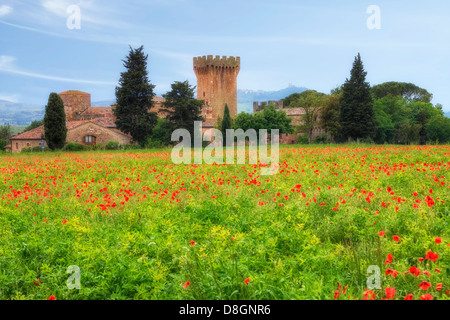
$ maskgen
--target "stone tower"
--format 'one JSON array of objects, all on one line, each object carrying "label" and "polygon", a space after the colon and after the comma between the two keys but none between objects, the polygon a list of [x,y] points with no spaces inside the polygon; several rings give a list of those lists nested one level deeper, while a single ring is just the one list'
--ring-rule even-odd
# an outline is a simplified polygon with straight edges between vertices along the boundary
[{"label": "stone tower", "polygon": [[72,121],[77,120],[77,115],[88,109],[91,105],[91,94],[75,90],[70,90],[58,94],[64,102],[64,108],[66,115],[66,121]]},{"label": "stone tower", "polygon": [[222,118],[224,112],[225,104],[227,104],[232,117],[237,116],[237,76],[240,70],[240,57],[222,57],[209,55],[207,56],[193,58],[193,65],[197,80],[197,99],[201,100],[205,100],[205,104],[203,108],[203,116],[206,121],[212,121],[215,123],[219,117]]}]

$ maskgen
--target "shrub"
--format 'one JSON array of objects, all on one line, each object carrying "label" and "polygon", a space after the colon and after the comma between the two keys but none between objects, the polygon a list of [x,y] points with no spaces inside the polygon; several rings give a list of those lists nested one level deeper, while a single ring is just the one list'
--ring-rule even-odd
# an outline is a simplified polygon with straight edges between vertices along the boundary
[{"label": "shrub", "polygon": [[307,144],[309,143],[308,138],[309,137],[305,134],[303,134],[299,136],[298,141],[299,144]]},{"label": "shrub", "polygon": [[105,149],[108,150],[117,150],[121,147],[120,146],[119,142],[115,141],[110,141],[105,145]]},{"label": "shrub", "polygon": [[44,149],[40,146],[36,146],[32,148],[32,152],[42,152],[43,150]]},{"label": "shrub", "polygon": [[101,144],[93,144],[92,146],[91,144],[91,149],[94,150],[103,150],[106,148]]},{"label": "shrub", "polygon": [[83,145],[78,143],[70,142],[66,144],[63,149],[65,151],[81,151],[86,150],[86,147]]},{"label": "shrub", "polygon": [[322,134],[322,135],[317,136],[314,141],[315,144],[325,144],[329,142],[329,141],[326,134]]},{"label": "shrub", "polygon": [[21,149],[21,152],[32,152],[32,148],[30,147],[25,147]]},{"label": "shrub", "polygon": [[142,147],[138,144],[123,144],[125,145],[120,145],[120,149],[125,150],[131,150],[142,149]]}]

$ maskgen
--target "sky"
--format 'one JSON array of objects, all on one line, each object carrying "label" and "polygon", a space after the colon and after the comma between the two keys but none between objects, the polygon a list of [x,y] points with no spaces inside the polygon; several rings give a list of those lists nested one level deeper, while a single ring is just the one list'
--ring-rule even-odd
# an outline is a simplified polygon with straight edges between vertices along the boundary
[{"label": "sky", "polygon": [[174,81],[187,81],[196,86],[196,79],[193,70],[193,57],[206,55],[237,56],[241,57],[241,68],[237,80],[239,89],[263,90],[279,90],[291,85],[301,86],[326,93],[344,82],[349,76],[354,58],[359,52],[367,72],[367,81],[372,85],[390,81],[411,82],[433,93],[433,104],[441,103],[445,111],[450,111],[450,0],[418,1],[310,0],[256,0],[149,0],[145,1],[67,0],[0,0],[0,100],[45,105],[51,92],[79,90],[91,93],[92,101],[114,99],[115,88],[124,69],[123,62],[131,47],[136,48],[143,45],[148,57],[149,78],[158,95],[167,92]]}]

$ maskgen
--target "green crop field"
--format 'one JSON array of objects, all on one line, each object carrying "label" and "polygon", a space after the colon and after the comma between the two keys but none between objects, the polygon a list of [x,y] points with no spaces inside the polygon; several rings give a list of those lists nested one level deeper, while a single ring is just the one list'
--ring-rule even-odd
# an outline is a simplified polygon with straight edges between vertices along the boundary
[{"label": "green crop field", "polygon": [[450,146],[363,146],[290,146],[281,148],[278,174],[261,177],[259,164],[223,165],[174,165],[170,157],[170,150],[8,154],[0,156],[0,299],[139,299],[415,299],[449,299],[450,289],[450,184],[449,180]]}]

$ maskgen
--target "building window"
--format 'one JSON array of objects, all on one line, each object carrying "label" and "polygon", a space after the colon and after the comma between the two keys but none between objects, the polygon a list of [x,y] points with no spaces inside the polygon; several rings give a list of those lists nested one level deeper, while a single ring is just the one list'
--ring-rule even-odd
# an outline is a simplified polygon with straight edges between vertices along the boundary
[{"label": "building window", "polygon": [[16,149],[19,149],[18,144],[17,142],[16,145]]},{"label": "building window", "polygon": [[31,144],[27,143],[27,147],[31,146],[29,145]]},{"label": "building window", "polygon": [[84,143],[88,145],[90,145],[95,144],[96,140],[96,137],[94,136],[88,135],[84,137]]}]

